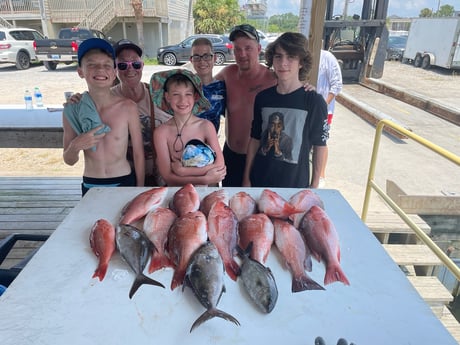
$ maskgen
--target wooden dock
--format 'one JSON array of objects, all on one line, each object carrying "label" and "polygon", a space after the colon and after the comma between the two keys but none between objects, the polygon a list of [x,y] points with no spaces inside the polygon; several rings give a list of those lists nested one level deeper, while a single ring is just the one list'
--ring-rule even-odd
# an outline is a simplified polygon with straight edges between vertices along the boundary
[{"label": "wooden dock", "polygon": [[[78,202],[81,198],[81,178],[37,177],[0,177],[0,240],[12,233],[35,234],[51,234]],[[37,246],[43,243],[23,242],[18,242],[2,266],[6,268],[16,264]]]}]

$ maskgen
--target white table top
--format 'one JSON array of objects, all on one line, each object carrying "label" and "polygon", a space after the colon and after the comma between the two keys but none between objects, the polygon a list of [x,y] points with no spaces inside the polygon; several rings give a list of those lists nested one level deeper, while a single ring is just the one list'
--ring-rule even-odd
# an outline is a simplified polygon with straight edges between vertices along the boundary
[{"label": "white table top", "polygon": [[25,109],[25,105],[0,105],[0,128],[62,128],[62,112],[63,108],[62,105],[46,105],[40,108],[36,107],[30,110]]},{"label": "white table top", "polygon": [[[341,337],[358,345],[399,344],[457,344],[414,289],[408,280],[337,190],[317,190],[340,236],[342,267],[352,285],[334,284],[326,285],[326,291],[307,291],[291,294],[291,274],[281,266],[280,255],[274,247],[267,262],[274,275],[279,291],[278,303],[270,314],[262,314],[248,300],[239,282],[234,282],[226,276],[226,288],[218,307],[239,319],[241,327],[216,317],[189,333],[191,325],[204,310],[188,288],[171,291],[169,287],[172,275],[171,269],[155,272],[150,276],[166,285],[166,289],[143,284],[131,300],[127,297],[134,276],[118,253],[112,258],[106,277],[102,282],[91,278],[98,261],[90,249],[89,238],[90,229],[97,219],[102,218],[115,222],[122,207],[136,195],[149,188],[95,188],[90,191],[66,218],[0,299],[0,341],[1,345],[52,344],[215,344],[272,344],[313,345],[316,336],[322,336],[328,345],[335,345]],[[314,261],[311,277],[322,284],[324,276],[324,265]],[[287,199],[296,189],[273,189]],[[202,197],[215,189],[203,187],[198,189]],[[262,189],[246,189],[253,197],[258,197]],[[229,197],[241,189],[227,188]],[[170,188],[169,197],[175,192],[176,188]]]}]

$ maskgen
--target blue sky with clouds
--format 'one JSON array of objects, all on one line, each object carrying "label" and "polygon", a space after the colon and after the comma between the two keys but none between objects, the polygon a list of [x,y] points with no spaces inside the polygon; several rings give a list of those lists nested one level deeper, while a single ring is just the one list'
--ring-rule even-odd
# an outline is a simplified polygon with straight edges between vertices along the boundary
[{"label": "blue sky with clouds", "polygon": [[[438,4],[441,6],[447,4],[453,6],[456,11],[460,10],[460,0],[449,0],[445,1],[441,0],[389,0],[388,16],[395,15],[402,17],[417,17],[423,8],[428,8],[434,11],[438,10]],[[268,8],[268,16],[292,12],[298,16],[301,0],[267,0]],[[362,0],[349,0],[347,13],[350,15],[355,14],[361,14]],[[343,14],[344,6],[344,0],[336,0],[333,14]],[[240,0],[243,5],[246,1]]]}]

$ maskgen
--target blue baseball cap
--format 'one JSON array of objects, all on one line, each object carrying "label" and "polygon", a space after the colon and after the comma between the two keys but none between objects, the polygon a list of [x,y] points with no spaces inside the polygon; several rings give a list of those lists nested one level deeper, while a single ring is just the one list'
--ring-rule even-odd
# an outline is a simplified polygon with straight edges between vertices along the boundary
[{"label": "blue baseball cap", "polygon": [[115,53],[113,48],[111,44],[106,40],[99,38],[91,38],[85,40],[79,45],[78,50],[78,63],[80,67],[81,65],[81,60],[84,56],[87,53],[91,50],[95,49],[99,49],[106,52],[115,62]]}]

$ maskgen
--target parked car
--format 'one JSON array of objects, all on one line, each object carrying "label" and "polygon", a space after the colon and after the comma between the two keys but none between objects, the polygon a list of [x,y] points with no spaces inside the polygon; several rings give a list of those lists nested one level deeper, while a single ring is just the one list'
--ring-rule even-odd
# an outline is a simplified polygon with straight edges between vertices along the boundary
[{"label": "parked car", "polygon": [[391,34],[388,38],[387,51],[386,56],[386,60],[397,60],[401,61],[402,60],[407,41],[408,37],[407,35],[397,35],[393,36]]},{"label": "parked car", "polygon": [[200,37],[207,37],[212,43],[214,53],[216,57],[215,65],[221,65],[229,61],[234,61],[233,45],[227,36],[214,34],[199,34],[190,36],[181,42],[175,45],[171,45],[159,48],[157,54],[158,62],[172,67],[178,63],[185,63],[189,61],[191,54],[191,47],[194,40]]},{"label": "parked car", "polygon": [[58,34],[58,38],[35,39],[33,46],[38,60],[43,62],[48,71],[55,71],[58,63],[72,64],[72,63],[77,61],[78,49],[79,45],[85,40],[91,38],[101,38],[113,43],[110,37],[105,36],[105,34],[100,31],[92,29],[76,27],[71,27],[67,28],[61,28]]},{"label": "parked car", "polygon": [[6,28],[0,27],[0,63],[15,63],[17,70],[29,69],[31,62],[38,61],[33,46],[34,39],[44,39],[43,35],[34,29],[24,28]]}]

